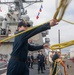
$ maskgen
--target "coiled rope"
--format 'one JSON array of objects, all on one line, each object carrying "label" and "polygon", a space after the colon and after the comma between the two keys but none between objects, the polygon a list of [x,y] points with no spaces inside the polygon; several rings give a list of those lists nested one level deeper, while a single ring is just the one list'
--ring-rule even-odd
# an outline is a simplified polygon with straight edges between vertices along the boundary
[{"label": "coiled rope", "polygon": [[72,40],[70,41],[58,44],[55,44],[51,46],[50,47],[51,50],[55,50],[64,48],[69,46],[74,45],[74,40]]},{"label": "coiled rope", "polygon": [[59,23],[60,20],[62,20],[64,14],[68,5],[70,4],[71,0],[60,0],[59,6],[58,7],[53,17],[53,19],[57,19]]}]

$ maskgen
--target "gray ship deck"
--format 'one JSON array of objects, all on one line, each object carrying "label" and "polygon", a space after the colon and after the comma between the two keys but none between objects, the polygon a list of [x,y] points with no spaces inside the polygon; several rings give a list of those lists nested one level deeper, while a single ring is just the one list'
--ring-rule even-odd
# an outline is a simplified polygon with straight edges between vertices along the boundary
[{"label": "gray ship deck", "polygon": [[[66,59],[65,61],[67,62],[65,62],[67,66],[68,63],[70,67],[69,68],[68,70],[67,68],[68,75],[74,75],[74,63],[70,60]],[[6,63],[0,63],[0,75],[6,75]],[[39,75],[37,69],[37,65],[35,63],[34,68],[35,69],[30,69],[30,75]],[[40,72],[40,75],[51,75],[49,74],[49,70],[48,66],[46,66],[46,70],[44,72],[46,73],[42,74]],[[3,65],[5,66],[2,66]]]}]

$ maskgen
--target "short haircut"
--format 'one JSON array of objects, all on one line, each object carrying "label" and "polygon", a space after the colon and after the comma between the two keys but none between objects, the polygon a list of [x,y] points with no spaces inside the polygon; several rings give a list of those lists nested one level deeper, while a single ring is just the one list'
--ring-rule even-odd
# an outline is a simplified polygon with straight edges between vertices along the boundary
[{"label": "short haircut", "polygon": [[21,22],[18,23],[18,27],[24,26],[25,27],[30,27],[31,25],[29,23],[21,21]]}]

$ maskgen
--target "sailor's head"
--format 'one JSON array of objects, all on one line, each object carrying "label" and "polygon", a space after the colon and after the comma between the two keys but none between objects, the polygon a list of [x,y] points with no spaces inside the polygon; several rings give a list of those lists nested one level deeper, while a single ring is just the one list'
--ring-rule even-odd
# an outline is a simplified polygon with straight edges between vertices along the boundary
[{"label": "sailor's head", "polygon": [[26,30],[31,26],[28,22],[22,21],[18,23],[18,28],[19,32],[21,30]]},{"label": "sailor's head", "polygon": [[56,52],[59,56],[61,54],[60,50],[58,50],[60,49],[56,50]]},{"label": "sailor's head", "polygon": [[24,21],[28,22],[32,27],[33,25],[33,21],[29,19],[31,18],[27,15],[21,15],[20,19],[18,20],[23,21]]},{"label": "sailor's head", "polygon": [[43,53],[42,49],[41,51],[40,49],[39,54],[41,54],[42,56]]}]

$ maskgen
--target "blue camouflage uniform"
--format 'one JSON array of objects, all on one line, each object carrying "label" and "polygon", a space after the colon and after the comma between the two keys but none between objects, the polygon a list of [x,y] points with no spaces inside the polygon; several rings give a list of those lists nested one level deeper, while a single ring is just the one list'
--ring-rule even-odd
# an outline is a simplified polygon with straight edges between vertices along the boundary
[{"label": "blue camouflage uniform", "polygon": [[39,74],[41,69],[41,73],[43,73],[43,69],[45,60],[45,58],[43,54],[41,55],[42,54],[38,54],[37,58],[38,62],[38,72]]},{"label": "blue camouflage uniform", "polygon": [[[29,70],[26,62],[27,60],[28,49],[30,51],[39,50],[43,48],[43,45],[39,46],[33,46],[28,43],[28,39],[33,36],[39,33],[48,29],[50,29],[50,27],[49,23],[46,23],[38,27],[26,32],[15,37],[14,44],[13,42],[13,47],[10,60],[9,61],[8,67],[7,70],[7,75],[29,75]],[[24,30],[17,32],[19,33],[23,31]]]}]

